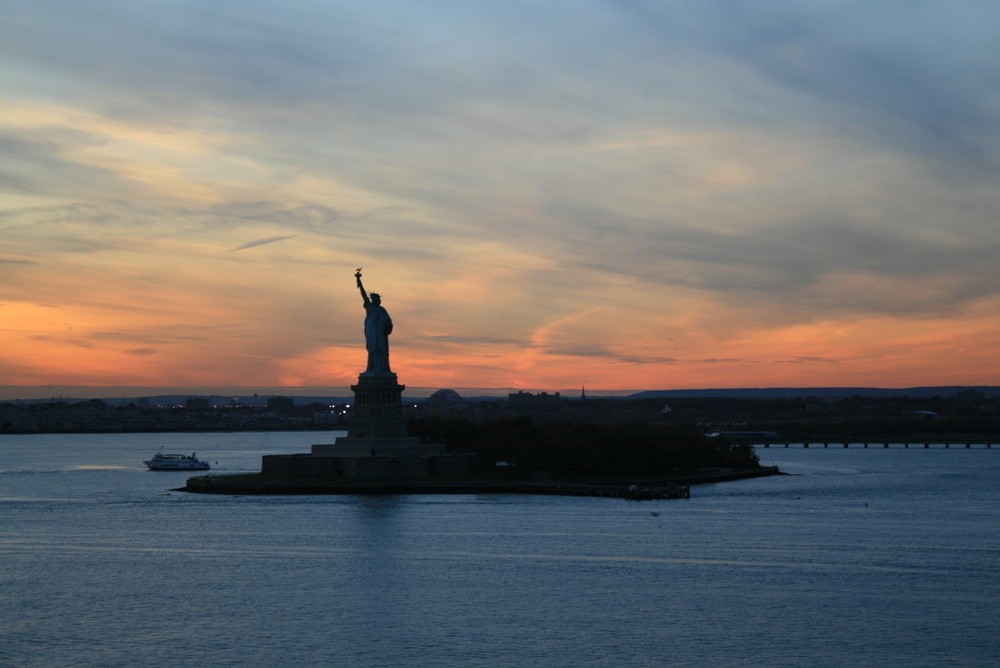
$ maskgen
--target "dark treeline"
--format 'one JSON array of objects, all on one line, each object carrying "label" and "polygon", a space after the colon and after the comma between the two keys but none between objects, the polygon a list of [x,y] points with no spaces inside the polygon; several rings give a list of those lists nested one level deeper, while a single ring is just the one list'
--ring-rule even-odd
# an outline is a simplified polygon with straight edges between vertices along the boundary
[{"label": "dark treeline", "polygon": [[492,468],[498,462],[505,462],[522,471],[549,471],[567,474],[595,475],[666,476],[688,469],[726,467],[759,467],[756,455],[750,446],[731,446],[723,440],[709,438],[688,427],[659,424],[596,424],[572,422],[539,423],[528,416],[477,422],[460,418],[430,418],[414,419],[409,422],[410,433],[428,442],[442,443],[451,451],[471,451],[483,468]]},{"label": "dark treeline", "polygon": [[1000,424],[1000,397],[986,397],[980,392],[969,391],[950,396],[873,398],[860,396],[828,398],[805,396],[792,398],[764,399],[719,397],[665,397],[637,399],[592,398],[583,400],[485,401],[437,406],[428,400],[417,417],[441,417],[464,418],[480,421],[529,416],[537,423],[579,422],[608,424],[641,423],[698,424],[701,432],[733,430],[763,430],[778,431],[791,437],[808,434],[842,434],[851,432],[859,436],[874,430],[884,433],[908,433],[913,430],[934,433],[996,433]]},{"label": "dark treeline", "polygon": [[[621,431],[620,425],[651,424],[675,427],[675,431],[696,434],[731,431],[768,431],[783,439],[837,439],[894,438],[918,440],[922,438],[996,438],[1000,431],[1000,397],[987,397],[979,391],[964,391],[953,396],[835,397],[803,397],[768,399],[721,397],[666,397],[635,399],[588,398],[571,400],[552,396],[522,397],[518,400],[446,401],[406,401],[401,410],[411,419],[464,419],[479,425],[528,417],[534,425],[601,424]],[[275,430],[343,430],[350,424],[350,407],[315,402],[299,406],[291,397],[260,398],[259,405],[214,405],[204,398],[192,397],[175,406],[135,404],[113,405],[99,399],[73,403],[64,401],[25,405],[0,402],[0,433],[42,433]]]}]

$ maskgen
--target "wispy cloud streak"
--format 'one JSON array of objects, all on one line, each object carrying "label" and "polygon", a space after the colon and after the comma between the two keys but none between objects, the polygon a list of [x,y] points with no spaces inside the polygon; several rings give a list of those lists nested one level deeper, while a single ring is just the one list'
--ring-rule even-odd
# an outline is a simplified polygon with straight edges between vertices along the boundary
[{"label": "wispy cloud streak", "polygon": [[228,251],[226,251],[231,253],[269,244],[283,241],[294,238],[299,235],[281,235],[283,236],[278,236],[261,239],[249,242]]}]

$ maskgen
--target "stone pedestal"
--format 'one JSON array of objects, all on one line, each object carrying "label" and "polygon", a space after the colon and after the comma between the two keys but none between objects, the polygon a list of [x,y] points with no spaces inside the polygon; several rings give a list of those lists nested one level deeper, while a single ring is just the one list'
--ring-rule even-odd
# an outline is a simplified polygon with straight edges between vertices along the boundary
[{"label": "stone pedestal", "polygon": [[356,385],[351,386],[355,399],[352,411],[352,420],[348,435],[351,438],[390,438],[407,436],[406,424],[402,412],[401,394],[405,386],[398,383],[396,374],[392,373],[385,375],[375,375],[361,374]]},{"label": "stone pedestal", "polygon": [[327,476],[369,476],[466,474],[469,470],[471,457],[466,455],[446,455],[441,444],[423,444],[418,437],[409,437],[402,411],[401,394],[405,386],[398,384],[396,374],[375,374],[363,373],[352,387],[355,397],[352,413],[352,421],[346,437],[340,437],[332,444],[314,444],[309,455],[272,455],[262,457],[262,474],[292,477]]}]

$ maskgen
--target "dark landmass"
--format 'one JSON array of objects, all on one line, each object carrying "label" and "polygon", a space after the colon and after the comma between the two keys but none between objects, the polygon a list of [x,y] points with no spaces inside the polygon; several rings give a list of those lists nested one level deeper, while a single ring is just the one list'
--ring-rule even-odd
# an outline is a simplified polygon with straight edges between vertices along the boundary
[{"label": "dark landmass", "polygon": [[810,397],[821,399],[832,399],[853,397],[874,398],[890,398],[907,397],[915,399],[948,398],[970,391],[982,393],[985,398],[1000,397],[1000,386],[926,386],[906,388],[826,387],[812,388],[741,388],[718,390],[656,390],[644,391],[628,395],[627,399],[664,398],[680,397],[685,398],[703,398],[710,397],[756,399],[786,399]]},{"label": "dark landmass", "polygon": [[724,439],[708,437],[687,426],[644,424],[540,423],[527,416],[478,422],[459,418],[433,418],[411,419],[408,424],[410,434],[424,441],[443,444],[448,452],[471,456],[473,474],[442,476],[352,477],[348,476],[291,478],[262,474],[222,476],[199,476],[189,480],[183,491],[231,494],[324,494],[499,493],[580,495],[631,498],[688,498],[690,485],[777,474],[777,468],[762,468],[751,444],[732,444]]},{"label": "dark landmass", "polygon": [[[783,398],[763,398],[750,396],[759,390],[742,390],[747,396],[724,396],[728,391],[695,391],[657,392],[637,398],[563,397],[559,395],[520,393],[507,398],[468,399],[450,391],[441,391],[423,400],[404,399],[403,412],[409,420],[460,419],[477,424],[493,420],[529,417],[537,424],[556,423],[605,424],[660,424],[686,428],[695,433],[742,431],[776,432],[777,437],[790,439],[835,440],[947,438],[957,440],[972,438],[1000,439],[1000,394],[993,394],[991,388],[918,388],[912,397],[903,390],[887,390],[892,396],[825,396],[818,390],[793,390],[816,393]],[[349,426],[351,400],[301,402],[302,397],[256,397],[253,404],[243,404],[233,397],[220,404],[203,397],[185,397],[168,404],[140,400],[117,404],[98,399],[76,402],[67,400],[25,403],[0,403],[0,433],[67,433],[342,430]]]},{"label": "dark landmass", "polygon": [[601,424],[575,421],[542,422],[528,416],[474,422],[468,419],[434,417],[411,419],[408,423],[409,433],[425,442],[443,444],[450,453],[473,453],[477,470],[488,471],[501,461],[533,475],[543,471],[552,479],[618,476],[626,478],[665,478],[696,469],[731,468],[755,468],[760,465],[750,445],[731,445],[727,440],[705,436],[695,425],[640,422]]},{"label": "dark landmass", "polygon": [[[840,387],[673,389],[646,390],[631,392],[609,392],[598,390],[588,390],[584,393],[578,390],[551,393],[545,396],[571,401],[580,399],[583,394],[592,399],[607,399],[624,400],[658,398],[720,398],[781,399],[814,397],[824,399],[854,397],[883,398],[900,397],[923,398],[949,398],[965,392],[981,392],[986,399],[1000,397],[1000,386],[920,386],[907,388]],[[353,396],[346,387],[341,393],[283,394],[281,390],[226,394],[206,394],[194,392],[175,394],[137,394],[133,391],[119,395],[112,394],[96,399],[42,392],[45,388],[38,388],[34,397],[4,400],[0,404],[27,405],[62,403],[73,404],[92,401],[100,401],[111,406],[124,406],[133,405],[144,408],[168,408],[182,406],[192,398],[205,401],[208,406],[223,407],[265,407],[270,400],[277,397],[287,398],[296,406],[319,405],[343,405],[353,402]],[[503,393],[481,394],[484,390],[461,390],[461,401],[488,402],[507,401],[511,395]],[[423,403],[439,392],[453,392],[449,390],[424,391],[412,389],[404,395],[404,401]],[[35,388],[15,388],[11,386],[0,386],[10,394],[15,390],[30,392]]]},{"label": "dark landmass", "polygon": [[692,427],[650,423],[606,424],[563,422],[537,422],[529,416],[475,422],[460,418],[427,417],[408,420],[409,433],[425,442],[443,445],[448,453],[468,457],[470,472],[459,475],[363,477],[297,474],[295,478],[272,474],[207,475],[190,478],[183,491],[230,494],[309,494],[516,493],[578,495],[631,498],[688,498],[691,484],[777,474],[777,468],[762,468],[751,444],[734,444],[702,434]]}]

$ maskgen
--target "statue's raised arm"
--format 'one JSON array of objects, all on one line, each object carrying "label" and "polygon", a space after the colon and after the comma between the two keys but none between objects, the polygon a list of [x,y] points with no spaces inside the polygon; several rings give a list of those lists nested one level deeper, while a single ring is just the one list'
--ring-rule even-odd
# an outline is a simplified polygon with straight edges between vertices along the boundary
[{"label": "statue's raised arm", "polygon": [[361,269],[360,267],[356,269],[355,274],[357,286],[359,289],[366,305],[370,303],[369,297],[362,283],[361,278]]}]

